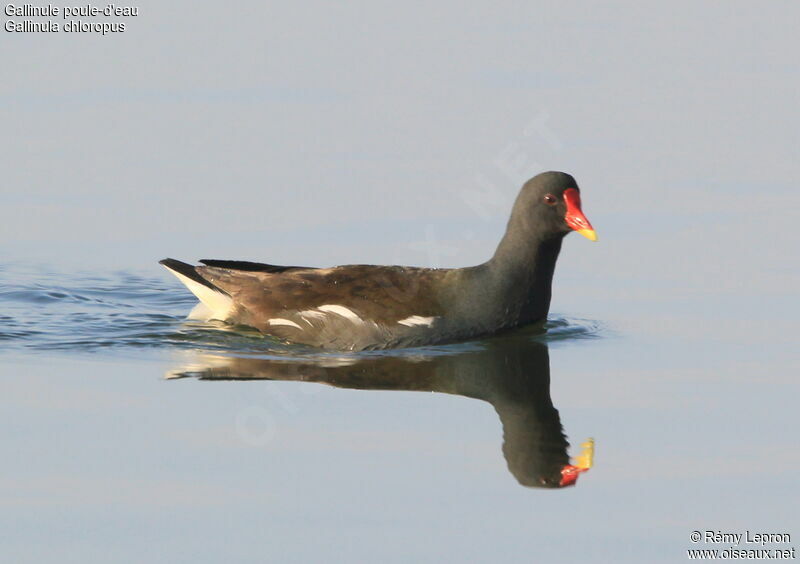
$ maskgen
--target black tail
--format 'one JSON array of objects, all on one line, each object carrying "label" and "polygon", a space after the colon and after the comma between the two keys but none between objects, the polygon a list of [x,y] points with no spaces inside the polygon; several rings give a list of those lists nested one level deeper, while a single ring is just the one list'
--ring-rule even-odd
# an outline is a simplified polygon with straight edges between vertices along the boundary
[{"label": "black tail", "polygon": [[196,266],[170,258],[167,258],[159,261],[159,264],[211,289],[220,292],[221,290],[205,279],[196,271]]},{"label": "black tail", "polygon": [[246,261],[229,260],[201,259],[200,262],[207,266],[244,271],[253,272],[279,273],[292,270],[301,269],[309,269],[309,267],[287,266],[281,266],[254,262]]}]

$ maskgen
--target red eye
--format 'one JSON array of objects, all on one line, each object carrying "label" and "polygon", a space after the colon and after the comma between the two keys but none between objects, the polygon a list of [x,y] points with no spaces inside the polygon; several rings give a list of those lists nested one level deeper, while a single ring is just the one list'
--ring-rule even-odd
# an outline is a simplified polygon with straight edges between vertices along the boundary
[{"label": "red eye", "polygon": [[550,194],[548,194],[544,196],[544,202],[549,205],[554,205],[557,203],[557,199],[554,195]]}]

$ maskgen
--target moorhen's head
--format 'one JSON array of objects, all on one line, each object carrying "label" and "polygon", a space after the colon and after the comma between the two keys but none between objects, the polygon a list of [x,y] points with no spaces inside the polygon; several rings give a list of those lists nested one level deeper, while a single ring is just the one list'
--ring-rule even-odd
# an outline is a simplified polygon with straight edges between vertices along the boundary
[{"label": "moorhen's head", "polygon": [[510,224],[517,230],[527,232],[532,236],[543,239],[563,236],[574,230],[593,241],[597,241],[597,235],[581,210],[580,192],[576,181],[571,175],[561,172],[551,171],[539,174],[526,182],[523,186],[513,208]]}]

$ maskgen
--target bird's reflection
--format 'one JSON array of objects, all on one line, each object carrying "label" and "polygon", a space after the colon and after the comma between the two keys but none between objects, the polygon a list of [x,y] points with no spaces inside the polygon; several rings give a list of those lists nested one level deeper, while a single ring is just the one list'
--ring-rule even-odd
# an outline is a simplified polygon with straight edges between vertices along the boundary
[{"label": "bird's reflection", "polygon": [[420,391],[449,393],[487,401],[496,409],[503,427],[503,453],[510,471],[522,485],[530,487],[564,487],[575,483],[579,473],[588,470],[592,465],[593,443],[591,439],[582,445],[583,449],[571,465],[567,449],[569,444],[563,431],[558,411],[553,405],[550,395],[550,373],[548,347],[522,335],[494,339],[480,343],[467,350],[449,349],[424,350],[411,354],[373,355],[338,357],[325,356],[310,360],[297,361],[201,355],[193,366],[168,372],[167,378],[194,377],[203,380],[272,380],[314,382],[350,389]]}]

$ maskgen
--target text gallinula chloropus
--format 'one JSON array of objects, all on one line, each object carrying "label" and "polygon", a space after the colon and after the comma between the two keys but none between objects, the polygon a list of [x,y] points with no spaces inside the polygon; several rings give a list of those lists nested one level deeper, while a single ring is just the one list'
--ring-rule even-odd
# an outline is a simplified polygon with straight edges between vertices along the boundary
[{"label": "text gallinula chloropus", "polygon": [[195,266],[169,258],[160,262],[175,275],[203,302],[193,310],[193,316],[256,327],[262,332],[287,341],[338,350],[358,350],[392,348],[436,344],[488,335],[545,319],[549,309],[553,273],[564,235],[574,230],[594,241],[597,236],[581,209],[579,188],[573,177],[563,172],[543,172],[525,183],[516,199],[505,234],[491,260],[477,266],[455,269],[440,269],[398,266],[350,265],[327,268],[288,267],[242,261],[202,260],[203,266]]}]

